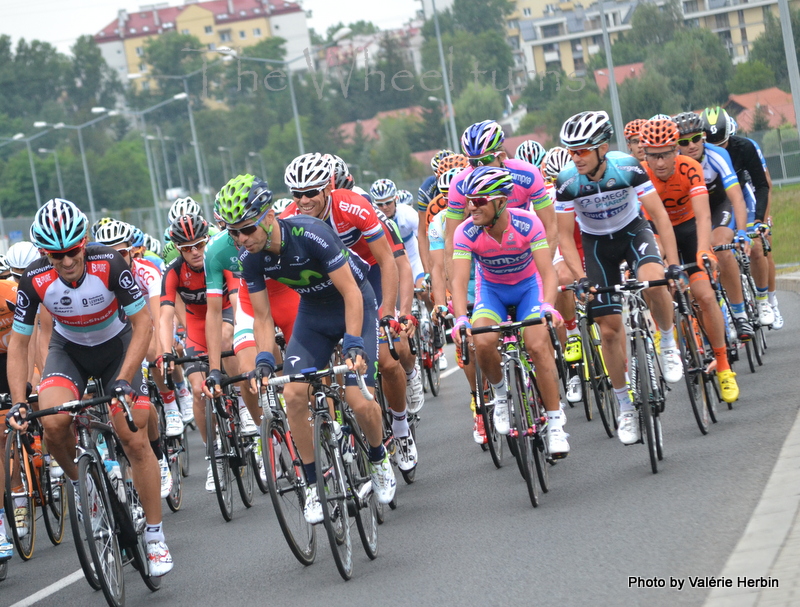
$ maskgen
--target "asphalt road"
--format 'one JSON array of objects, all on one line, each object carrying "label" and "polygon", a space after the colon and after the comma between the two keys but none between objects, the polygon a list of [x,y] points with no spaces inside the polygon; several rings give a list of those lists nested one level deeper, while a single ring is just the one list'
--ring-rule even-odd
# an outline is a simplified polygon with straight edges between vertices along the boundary
[{"label": "asphalt road", "polygon": [[[500,471],[472,440],[466,383],[460,372],[445,378],[441,397],[428,400],[419,430],[420,460],[416,483],[407,487],[398,475],[398,510],[387,513],[386,523],[380,527],[380,555],[370,562],[356,542],[354,579],[344,583],[336,570],[322,528],[315,565],[302,567],[288,550],[267,497],[258,494],[255,506],[247,511],[237,500],[233,522],[224,523],[213,495],[204,492],[205,464],[201,457],[199,435],[192,433],[192,475],[185,480],[184,508],[174,515],[164,506],[165,533],[176,564],[158,593],[151,594],[131,568],[127,572],[127,605],[342,605],[392,604],[451,605],[534,604],[538,606],[702,605],[707,589],[630,589],[629,576],[666,579],[718,575],[753,511],[799,407],[798,349],[800,296],[782,292],[780,305],[787,322],[784,331],[770,333],[766,365],[753,376],[742,362],[737,367],[742,395],[732,411],[720,410],[718,423],[702,437],[692,416],[683,384],[678,384],[670,394],[664,419],[665,458],[657,475],[652,475],[645,445],[626,446],[606,437],[598,418],[588,423],[578,408],[567,412],[572,454],[551,469],[551,488],[538,509],[531,508],[524,483],[511,459]],[[69,532],[62,546],[51,547],[41,524],[34,558],[26,563],[12,559],[7,580],[0,584],[0,605],[15,605],[53,583],[65,586],[34,604],[63,607],[106,604],[101,593],[92,591],[82,578],[66,585],[64,579],[79,569]]]}]

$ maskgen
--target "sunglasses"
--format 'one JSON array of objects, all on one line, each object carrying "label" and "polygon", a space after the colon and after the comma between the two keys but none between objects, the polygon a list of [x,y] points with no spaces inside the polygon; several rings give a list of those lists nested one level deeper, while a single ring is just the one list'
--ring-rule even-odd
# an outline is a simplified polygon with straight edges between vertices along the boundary
[{"label": "sunglasses", "polygon": [[68,250],[60,252],[54,252],[46,251],[46,254],[51,260],[55,260],[59,261],[64,259],[65,257],[74,258],[82,252],[86,241],[85,242],[85,238],[80,244]]},{"label": "sunglasses", "polygon": [[502,196],[489,196],[491,197],[486,197],[468,198],[468,202],[472,204],[475,208],[480,208],[486,205],[490,202],[504,197]]},{"label": "sunglasses", "polygon": [[671,148],[673,149],[664,152],[658,153],[653,153],[645,152],[645,157],[650,160],[656,161],[668,159],[675,151],[675,148]]},{"label": "sunglasses", "polygon": [[176,246],[180,252],[185,252],[200,251],[204,249],[208,241],[209,240],[205,239],[193,244],[180,245],[176,245]]},{"label": "sunglasses", "polygon": [[704,135],[700,133],[688,138],[678,139],[677,143],[679,146],[684,147],[688,146],[691,143],[697,143],[701,141]]},{"label": "sunglasses", "polygon": [[494,152],[484,156],[476,158],[468,158],[469,165],[473,167],[477,167],[487,165],[495,160],[500,153],[501,152]]},{"label": "sunglasses", "polygon": [[236,229],[228,227],[227,230],[230,235],[235,238],[239,237],[240,235],[249,236],[256,232],[257,228],[260,227],[258,223]]},{"label": "sunglasses", "polygon": [[392,199],[384,202],[377,202],[376,200],[375,204],[376,206],[382,208],[390,205],[391,204],[395,203],[396,201]]},{"label": "sunglasses", "polygon": [[128,248],[117,249],[117,252],[124,257],[128,257],[131,253],[132,247],[128,247]]},{"label": "sunglasses", "polygon": [[312,189],[304,191],[292,191],[291,193],[294,199],[300,200],[303,197],[309,198],[313,198],[320,194],[319,193],[323,191],[323,189]]},{"label": "sunglasses", "polygon": [[588,156],[592,152],[596,150],[600,146],[594,146],[589,148],[575,149],[567,149],[568,152],[571,157],[580,157],[582,158]]}]

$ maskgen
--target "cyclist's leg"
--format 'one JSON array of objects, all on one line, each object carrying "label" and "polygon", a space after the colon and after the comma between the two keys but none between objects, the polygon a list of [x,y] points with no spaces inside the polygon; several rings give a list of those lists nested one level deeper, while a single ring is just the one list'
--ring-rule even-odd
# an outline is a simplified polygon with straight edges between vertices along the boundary
[{"label": "cyclist's leg", "polygon": [[[191,386],[192,392],[192,403],[195,422],[204,444],[207,442],[206,431],[206,426],[205,403],[202,390],[203,383],[206,377],[207,369],[205,364],[197,363],[184,364],[184,375]],[[186,345],[184,349],[187,356],[196,356],[205,353],[205,343],[200,344],[191,339],[187,330]]]}]

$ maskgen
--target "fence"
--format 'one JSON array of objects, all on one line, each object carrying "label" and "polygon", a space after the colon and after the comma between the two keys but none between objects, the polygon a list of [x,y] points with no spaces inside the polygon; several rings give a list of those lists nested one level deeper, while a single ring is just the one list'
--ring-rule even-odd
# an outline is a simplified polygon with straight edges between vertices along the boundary
[{"label": "fence", "polygon": [[797,130],[793,128],[784,128],[765,131],[757,131],[746,135],[758,143],[763,153],[773,182],[779,184],[784,184],[800,182],[800,143]]}]

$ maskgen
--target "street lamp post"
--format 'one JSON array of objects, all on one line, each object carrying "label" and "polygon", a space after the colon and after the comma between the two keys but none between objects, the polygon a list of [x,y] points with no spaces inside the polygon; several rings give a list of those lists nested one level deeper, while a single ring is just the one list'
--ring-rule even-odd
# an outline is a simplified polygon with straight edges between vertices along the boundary
[{"label": "street lamp post", "polygon": [[250,151],[248,154],[251,157],[258,157],[260,162],[261,170],[261,178],[266,180],[266,175],[267,173],[263,157],[260,153]]},{"label": "street lamp post", "polygon": [[228,176],[232,174],[232,168],[230,173],[228,171],[228,167],[225,156],[225,151],[230,152],[229,148],[222,146],[218,146],[218,151],[220,152],[221,166],[222,166],[223,180],[227,182],[231,178]]},{"label": "street lamp post", "polygon": [[447,113],[445,109],[445,102],[441,99],[437,97],[433,96],[429,96],[427,100],[434,102],[439,102],[442,113],[444,126],[445,130],[446,140],[446,145],[451,145],[452,139],[450,133],[448,118],[446,115]]},{"label": "street lamp post", "polygon": [[187,187],[182,165],[178,143],[176,139],[172,138],[173,141],[177,167],[178,171],[181,188],[185,190]]},{"label": "street lamp post", "polygon": [[434,19],[434,23],[440,61],[440,65],[442,72],[444,91],[449,115],[451,140],[452,150],[457,152],[460,148],[457,135],[457,130],[454,117],[454,111],[451,98],[448,74],[444,56],[437,10],[435,0],[432,0],[432,7]]},{"label": "street lamp post", "polygon": [[160,141],[161,145],[161,150],[164,162],[166,174],[167,184],[167,189],[172,189],[172,182],[171,173],[169,165],[165,141],[165,137],[163,137],[161,131],[160,126],[157,125],[156,128],[157,135]]},{"label": "street lamp post", "polygon": [[[166,199],[166,194],[158,167],[155,152],[154,150],[150,149],[150,154],[152,159],[152,163],[155,174],[157,185],[159,197],[163,195]],[[152,135],[147,135],[145,132],[145,145],[149,148],[149,142],[158,139]]]},{"label": "street lamp post", "polygon": [[59,195],[63,200],[65,197],[64,187],[59,162],[57,151],[56,149],[39,148],[38,151],[39,153],[44,154],[52,153],[54,156],[56,173],[59,189]]},{"label": "street lamp post", "polygon": [[609,74],[609,90],[612,107],[612,112],[615,134],[619,152],[626,150],[626,145],[619,98],[615,76],[612,52],[603,4],[604,0],[600,0],[599,7],[602,29],[603,40]]}]

